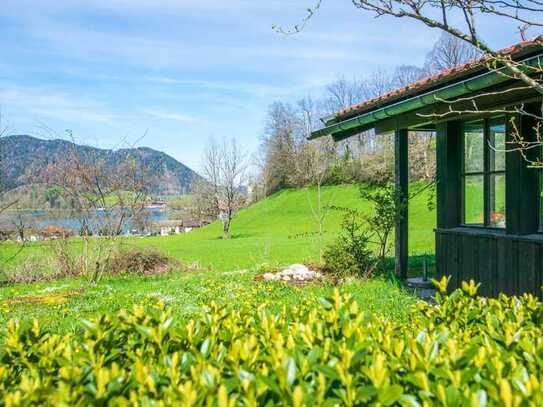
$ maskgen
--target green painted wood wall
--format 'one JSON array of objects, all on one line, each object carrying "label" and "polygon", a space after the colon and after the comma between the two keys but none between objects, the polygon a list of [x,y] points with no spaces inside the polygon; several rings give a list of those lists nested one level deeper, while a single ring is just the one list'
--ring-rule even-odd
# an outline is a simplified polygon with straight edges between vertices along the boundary
[{"label": "green painted wood wall", "polygon": [[[502,231],[482,228],[461,226],[462,200],[460,175],[461,155],[461,121],[449,121],[436,125],[437,141],[437,206],[436,261],[438,276],[444,275],[451,276],[451,288],[457,288],[462,281],[473,279],[481,283],[481,294],[491,296],[495,296],[502,292],[513,294],[528,292],[541,296],[541,287],[543,283],[543,234],[539,233],[539,208],[540,198],[538,169],[529,168],[527,163],[518,152],[508,152],[506,156],[506,205],[507,229]],[[535,140],[534,121],[528,115],[514,118],[526,140]],[[508,134],[513,129],[509,117]],[[528,154],[537,155],[538,151],[534,150]],[[527,109],[536,109],[535,104]]]}]

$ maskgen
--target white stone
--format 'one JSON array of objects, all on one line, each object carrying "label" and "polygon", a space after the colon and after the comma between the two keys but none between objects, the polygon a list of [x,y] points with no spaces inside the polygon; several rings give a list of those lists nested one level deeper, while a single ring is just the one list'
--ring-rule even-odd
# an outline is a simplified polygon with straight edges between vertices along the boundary
[{"label": "white stone", "polygon": [[301,281],[311,281],[319,278],[320,274],[314,271],[308,269],[305,265],[299,264],[294,264],[281,271],[279,274],[283,280],[283,277],[288,277],[292,280]]},{"label": "white stone", "polygon": [[309,270],[305,265],[301,264],[294,264],[277,273],[267,273],[263,274],[263,280],[268,281],[282,281],[286,282],[295,281],[301,282],[317,280],[321,277],[320,273],[315,271]]},{"label": "white stone", "polygon": [[273,280],[275,279],[275,275],[272,273],[266,273],[263,275],[263,279],[267,281]]},{"label": "white stone", "polygon": [[293,264],[288,267],[288,269],[297,274],[301,273],[305,273],[309,272],[309,270],[305,265],[301,264]]}]

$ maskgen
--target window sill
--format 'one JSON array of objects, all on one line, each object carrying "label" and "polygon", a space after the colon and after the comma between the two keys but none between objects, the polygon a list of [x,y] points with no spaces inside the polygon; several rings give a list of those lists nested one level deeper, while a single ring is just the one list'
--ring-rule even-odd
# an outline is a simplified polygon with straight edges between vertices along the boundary
[{"label": "window sill", "polygon": [[458,227],[443,229],[445,228],[439,228],[435,231],[445,233],[464,234],[471,234],[481,236],[506,236],[506,229],[484,227],[482,226],[467,226],[463,225]]},{"label": "window sill", "polygon": [[479,227],[461,226],[451,228],[439,228],[435,229],[435,233],[447,234],[472,236],[494,238],[500,238],[521,241],[535,241],[543,243],[543,233],[535,233],[524,235],[507,234],[505,229]]}]

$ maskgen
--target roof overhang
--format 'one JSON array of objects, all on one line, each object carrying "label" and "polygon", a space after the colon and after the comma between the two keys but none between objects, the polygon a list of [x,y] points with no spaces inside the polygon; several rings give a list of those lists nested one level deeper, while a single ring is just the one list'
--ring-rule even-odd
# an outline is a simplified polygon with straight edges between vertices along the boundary
[{"label": "roof overhang", "polygon": [[[378,122],[420,109],[432,105],[437,104],[477,92],[512,80],[508,67],[504,67],[496,70],[489,70],[481,74],[436,88],[389,104],[376,105],[369,109],[353,117],[337,121],[333,115],[323,119],[327,125],[323,128],[312,132],[308,139],[310,140],[329,135],[338,140],[357,134],[374,127]],[[531,66],[543,67],[543,54],[541,50],[537,55],[515,62],[527,69]]]}]

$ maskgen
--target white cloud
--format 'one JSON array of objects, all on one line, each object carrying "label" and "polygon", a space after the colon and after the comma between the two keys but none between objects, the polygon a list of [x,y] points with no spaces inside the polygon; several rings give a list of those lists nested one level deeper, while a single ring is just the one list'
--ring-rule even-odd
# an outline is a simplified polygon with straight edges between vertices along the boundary
[{"label": "white cloud", "polygon": [[297,93],[302,94],[307,88],[304,80],[295,87],[288,87],[256,82],[233,80],[212,80],[188,79],[164,76],[152,77],[143,77],[142,80],[154,83],[175,86],[193,88],[197,90],[224,91],[231,93],[238,94],[242,96],[249,96],[272,99],[282,97],[290,97]]},{"label": "white cloud", "polygon": [[147,115],[162,119],[175,121],[187,124],[199,122],[201,120],[194,116],[179,113],[175,112],[167,111],[156,109],[146,109],[142,112]]}]

